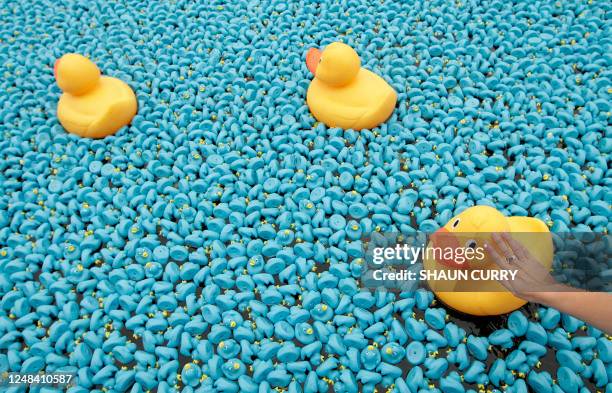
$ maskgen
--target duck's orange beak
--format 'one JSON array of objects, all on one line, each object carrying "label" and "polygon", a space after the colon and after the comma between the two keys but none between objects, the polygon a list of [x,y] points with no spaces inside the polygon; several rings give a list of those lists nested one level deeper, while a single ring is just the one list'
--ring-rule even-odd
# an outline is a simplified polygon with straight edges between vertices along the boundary
[{"label": "duck's orange beak", "polygon": [[436,261],[447,267],[458,269],[466,269],[468,264],[464,262],[460,263],[451,258],[445,258],[443,254],[447,254],[445,249],[449,248],[454,250],[460,247],[459,241],[455,235],[442,227],[432,234],[430,238],[432,246],[436,248],[436,252],[434,253]]},{"label": "duck's orange beak", "polygon": [[316,48],[310,48],[307,53],[306,56],[306,63],[307,67],[312,74],[316,76],[316,70],[322,55],[322,51]]}]

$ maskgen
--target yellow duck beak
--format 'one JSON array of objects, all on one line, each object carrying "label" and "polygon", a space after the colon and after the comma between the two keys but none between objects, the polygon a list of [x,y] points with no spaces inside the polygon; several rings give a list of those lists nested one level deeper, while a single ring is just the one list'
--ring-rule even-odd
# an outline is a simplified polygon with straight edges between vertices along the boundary
[{"label": "yellow duck beak", "polygon": [[312,74],[316,76],[316,70],[320,61],[322,55],[322,51],[320,49],[316,48],[310,48],[307,53],[306,56],[306,63],[307,67]]},{"label": "yellow duck beak", "polygon": [[[448,248],[455,249],[461,246],[456,236],[445,228],[441,226],[437,231],[433,233],[430,239],[433,246],[440,249],[444,249]],[[437,260],[438,262],[447,267],[458,269],[467,269],[469,264],[465,263],[459,263],[452,259],[442,258]]]}]

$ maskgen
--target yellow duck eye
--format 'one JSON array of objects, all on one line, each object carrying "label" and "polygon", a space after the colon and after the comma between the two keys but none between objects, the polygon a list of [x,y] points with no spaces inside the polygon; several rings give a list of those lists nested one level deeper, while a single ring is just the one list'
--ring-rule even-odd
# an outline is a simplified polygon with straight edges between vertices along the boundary
[{"label": "yellow duck eye", "polygon": [[457,219],[453,222],[452,227],[452,228],[456,228],[459,224],[460,223],[460,219]]}]

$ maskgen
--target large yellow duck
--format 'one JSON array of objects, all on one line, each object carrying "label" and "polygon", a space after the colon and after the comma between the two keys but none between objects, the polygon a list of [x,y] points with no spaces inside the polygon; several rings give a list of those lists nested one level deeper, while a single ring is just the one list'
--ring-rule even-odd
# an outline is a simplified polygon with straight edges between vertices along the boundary
[{"label": "large yellow duck", "polygon": [[56,61],[54,68],[55,77],[59,87],[64,92],[61,96],[58,104],[57,115],[62,126],[68,131],[81,137],[100,138],[113,134],[122,127],[130,123],[137,110],[137,101],[134,92],[124,81],[108,76],[102,76],[97,66],[84,56],[77,54],[66,54]]},{"label": "large yellow duck", "polygon": [[360,58],[353,48],[340,42],[336,42],[327,46],[323,51],[312,47],[308,52],[306,58],[307,66],[314,76],[307,93],[307,103],[314,117],[328,126],[359,130],[372,128],[387,120],[396,105],[397,95],[393,88],[380,77],[372,72],[361,67]]},{"label": "large yellow duck", "polygon": [[[450,269],[469,270],[479,270],[478,277],[482,276],[485,270],[500,270],[483,247],[485,242],[490,244],[492,233],[507,232],[544,266],[550,268],[553,257],[553,247],[551,234],[545,223],[538,219],[529,217],[506,217],[494,208],[487,206],[475,206],[469,208],[450,220],[447,224],[432,235],[428,247],[443,248],[468,247],[478,251],[468,258],[455,259],[429,255],[424,258],[424,268],[428,270],[446,270]],[[496,280],[483,281],[441,280],[435,281],[431,279],[427,282],[439,299],[448,306],[464,313],[481,316],[505,314],[523,306],[527,302],[511,294]]]}]

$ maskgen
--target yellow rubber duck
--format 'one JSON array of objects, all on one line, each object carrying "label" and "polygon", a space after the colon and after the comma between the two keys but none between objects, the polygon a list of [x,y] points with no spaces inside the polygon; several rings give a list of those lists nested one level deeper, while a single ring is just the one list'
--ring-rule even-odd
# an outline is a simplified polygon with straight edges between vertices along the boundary
[{"label": "yellow rubber duck", "polygon": [[122,127],[130,123],[137,110],[137,101],[133,90],[124,82],[116,78],[101,75],[100,71],[94,63],[82,55],[70,53],[66,54],[56,61],[54,68],[55,77],[58,85],[63,92],[59,100],[57,111],[58,118],[63,127],[69,132],[83,137],[100,138],[113,134]]},{"label": "yellow rubber duck", "polygon": [[[465,269],[470,270],[500,270],[484,249],[484,243],[490,241],[492,233],[507,232],[544,266],[550,268],[553,257],[553,248],[552,237],[546,224],[537,218],[525,217],[506,217],[496,209],[488,206],[475,206],[467,209],[450,220],[447,224],[432,235],[428,247],[443,248],[469,247],[475,250],[474,255],[459,261],[429,254],[424,259],[424,269],[431,270]],[[428,282],[432,290],[442,302],[452,308],[467,314],[481,316],[506,314],[519,308],[528,302],[513,295],[495,280],[485,281],[456,281],[430,280]]]},{"label": "yellow rubber duck", "polygon": [[372,72],[361,67],[360,58],[353,48],[340,42],[333,42],[322,51],[312,47],[308,52],[306,58],[307,67],[315,77],[312,81],[307,92],[307,103],[314,117],[328,126],[359,130],[373,128],[388,119],[394,109],[397,99],[397,95],[393,88],[380,77]]}]

